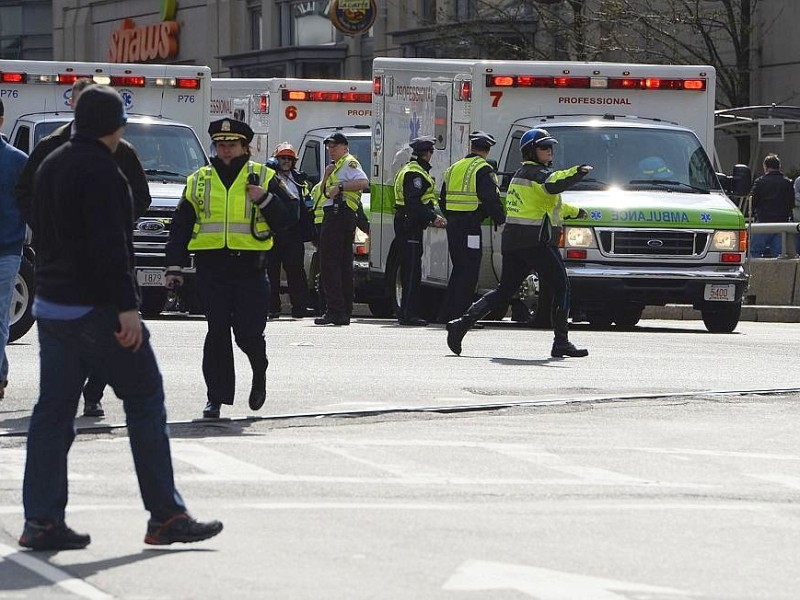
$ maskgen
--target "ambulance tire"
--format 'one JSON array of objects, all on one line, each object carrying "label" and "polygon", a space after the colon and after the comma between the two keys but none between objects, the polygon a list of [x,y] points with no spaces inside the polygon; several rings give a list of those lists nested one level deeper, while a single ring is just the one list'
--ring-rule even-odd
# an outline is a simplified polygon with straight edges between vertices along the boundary
[{"label": "ambulance tire", "polygon": [[400,271],[400,258],[394,250],[389,257],[386,282],[387,284],[387,290],[386,290],[388,301],[394,315],[399,314],[400,304],[402,296],[402,283]]},{"label": "ambulance tire", "polygon": [[141,299],[140,312],[142,316],[147,318],[156,317],[164,310],[167,298],[167,290],[162,287],[145,287],[141,289]]},{"label": "ambulance tire", "polygon": [[385,298],[377,299],[368,302],[368,306],[371,313],[374,317],[381,318],[391,318],[394,314],[391,302]]},{"label": "ambulance tire", "polygon": [[631,330],[637,325],[641,318],[644,307],[638,306],[626,306],[615,311],[613,319],[618,329]]},{"label": "ambulance tire", "polygon": [[731,306],[726,306],[722,308],[706,309],[701,310],[702,319],[709,333],[732,333],[736,328],[740,319],[742,305],[741,300]]},{"label": "ambulance tire", "polygon": [[611,327],[614,320],[612,312],[609,310],[594,310],[586,312],[586,317],[589,322],[591,327],[595,329],[608,329]]},{"label": "ambulance tire", "polygon": [[35,279],[34,266],[31,257],[25,254],[22,258],[12,293],[10,317],[10,323],[8,344],[24,336],[33,326],[34,320],[32,313],[35,285]]}]

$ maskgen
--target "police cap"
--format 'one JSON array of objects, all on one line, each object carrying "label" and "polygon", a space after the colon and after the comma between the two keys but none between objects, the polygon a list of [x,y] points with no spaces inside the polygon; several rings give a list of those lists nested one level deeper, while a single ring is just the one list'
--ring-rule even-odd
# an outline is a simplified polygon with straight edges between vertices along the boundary
[{"label": "police cap", "polygon": [[414,139],[408,144],[416,154],[417,153],[429,151],[433,151],[437,139],[432,136],[420,136]]},{"label": "police cap", "polygon": [[471,146],[480,149],[489,149],[496,144],[496,140],[491,134],[481,131],[474,131],[469,134],[469,138]]},{"label": "police cap", "polygon": [[253,130],[244,122],[238,120],[227,118],[211,122],[208,129],[212,142],[227,141],[242,141],[248,144],[252,141],[254,134]]}]

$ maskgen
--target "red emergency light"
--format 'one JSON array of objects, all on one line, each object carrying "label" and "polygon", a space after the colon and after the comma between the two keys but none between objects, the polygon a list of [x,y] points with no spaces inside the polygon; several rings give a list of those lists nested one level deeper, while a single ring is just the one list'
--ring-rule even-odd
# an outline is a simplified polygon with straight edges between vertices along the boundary
[{"label": "red emergency light", "polygon": [[192,89],[196,90],[200,89],[200,79],[196,78],[175,78],[175,87],[181,89]]},{"label": "red emergency light", "polygon": [[27,74],[22,72],[0,72],[0,83],[13,84],[23,84],[27,82]]},{"label": "red emergency light", "polygon": [[625,78],[609,78],[607,88],[613,89],[676,90],[681,90],[702,91],[706,89],[706,80],[702,79],[673,79],[651,78],[637,78],[627,77]]},{"label": "red emergency light", "polygon": [[457,99],[463,101],[471,101],[471,81],[467,80],[458,83],[457,90]]},{"label": "red emergency light", "polygon": [[301,101],[322,102],[346,102],[371,103],[372,99],[370,92],[363,93],[359,92],[344,92],[334,91],[312,90],[307,91],[297,90],[289,90],[283,89],[281,98],[285,101],[293,101],[297,102]]},{"label": "red emergency light", "polygon": [[373,94],[378,95],[382,95],[382,77],[380,76],[375,76],[373,82]]},{"label": "red emergency light", "polygon": [[368,92],[342,92],[342,102],[368,103],[372,103],[372,94]]},{"label": "red emergency light", "polygon": [[73,85],[78,79],[85,78],[93,80],[92,76],[68,73],[63,73],[58,75],[58,83],[64,85]]},{"label": "red emergency light", "polygon": [[742,263],[742,255],[738,253],[721,253],[721,262],[726,263]]},{"label": "red emergency light", "polygon": [[127,75],[125,76],[111,76],[110,80],[110,84],[115,87],[145,87],[146,80],[144,76],[137,76]]}]

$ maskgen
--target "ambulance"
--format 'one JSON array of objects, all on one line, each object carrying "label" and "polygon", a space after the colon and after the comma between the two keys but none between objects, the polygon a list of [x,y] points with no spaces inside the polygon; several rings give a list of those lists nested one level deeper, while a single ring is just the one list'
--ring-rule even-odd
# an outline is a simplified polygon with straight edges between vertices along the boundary
[{"label": "ambulance", "polygon": [[[489,158],[497,161],[500,190],[504,197],[512,175],[521,165],[519,138],[531,128],[544,128],[556,139],[554,168],[590,163],[595,169],[581,183],[562,194],[563,201],[587,210],[588,219],[568,221],[559,244],[571,280],[573,320],[580,318],[596,326],[634,327],[648,304],[689,303],[699,310],[709,332],[731,332],[737,326],[748,281],[745,269],[747,242],[745,219],[728,195],[746,195],[750,182],[749,168],[736,165],[733,177],[716,174],[712,163],[715,90],[714,67],[562,62],[402,59],[376,58],[373,64],[373,131],[370,278],[381,281],[394,307],[400,298],[399,255],[393,235],[394,177],[408,156],[407,142],[420,135],[433,135],[437,141],[431,170],[439,188],[445,168],[467,154],[470,130],[490,132],[498,141]],[[425,230],[422,272],[427,315],[436,313],[451,271],[445,230],[430,228]],[[485,223],[482,234],[483,254],[477,293],[496,287],[501,273],[501,228]],[[544,327],[549,320],[549,294],[531,274],[522,289],[520,303],[536,315],[536,322]]]},{"label": "ambulance", "polygon": [[[0,95],[5,107],[5,129],[12,144],[27,153],[43,138],[74,118],[69,105],[72,84],[79,78],[88,77],[97,83],[113,86],[120,94],[129,117],[125,137],[137,150],[149,182],[152,204],[148,213],[136,222],[134,233],[137,279],[142,289],[142,313],[153,316],[163,310],[168,296],[164,286],[164,250],[173,211],[181,195],[187,175],[209,161],[197,134],[207,135],[211,71],[206,66],[0,60]],[[33,286],[32,280],[18,282],[12,309],[12,322],[18,324],[13,335],[19,336],[31,326],[30,308]],[[185,292],[188,296],[193,285],[190,269]],[[23,266],[22,273],[30,272]]]},{"label": "ambulance", "polygon": [[[274,149],[280,142],[287,141],[294,146],[298,154],[297,168],[306,174],[313,183],[320,181],[328,160],[323,140],[334,132],[340,132],[347,136],[351,153],[358,158],[366,173],[370,172],[372,119],[372,82],[367,80],[337,80],[278,78],[256,79],[226,78],[212,78],[209,117],[211,121],[227,117],[245,121],[255,133],[251,146],[255,160],[263,162],[270,158]],[[369,235],[358,228],[354,244],[355,301],[369,304],[371,311],[377,316],[390,316],[391,310],[384,294],[368,284],[368,269]],[[306,264],[310,287],[315,287],[318,276],[317,260],[313,260],[314,247],[307,244]],[[368,188],[361,197],[365,212],[369,215],[370,197]]]}]

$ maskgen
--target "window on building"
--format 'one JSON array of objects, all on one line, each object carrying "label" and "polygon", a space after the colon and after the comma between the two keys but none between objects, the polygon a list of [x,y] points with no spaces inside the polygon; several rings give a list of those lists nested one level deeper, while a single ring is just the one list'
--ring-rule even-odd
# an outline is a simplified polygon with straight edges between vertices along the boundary
[{"label": "window on building", "polygon": [[326,44],[335,42],[335,30],[328,16],[329,0],[291,1],[291,37],[290,44],[294,46],[302,46]]},{"label": "window on building", "polygon": [[422,23],[432,23],[436,22],[437,3],[436,0],[419,0],[419,18]]},{"label": "window on building", "polygon": [[0,58],[4,58],[13,59],[20,58],[22,49],[23,17],[22,6],[4,6],[0,14]]},{"label": "window on building", "polygon": [[250,24],[250,48],[254,50],[259,50],[263,48],[262,27],[263,21],[261,3],[259,0],[248,0],[248,13]]}]

